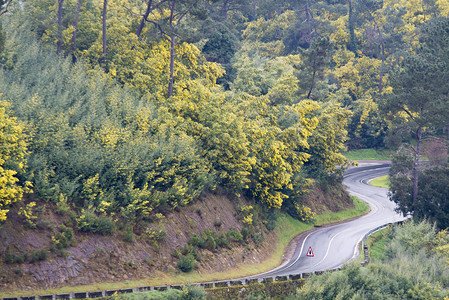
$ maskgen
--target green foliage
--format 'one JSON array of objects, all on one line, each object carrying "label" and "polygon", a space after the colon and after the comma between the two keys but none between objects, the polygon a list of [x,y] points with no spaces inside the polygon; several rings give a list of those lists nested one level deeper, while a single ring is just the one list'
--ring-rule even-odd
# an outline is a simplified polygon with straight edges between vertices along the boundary
[{"label": "green foliage", "polygon": [[149,240],[160,241],[164,240],[167,235],[167,233],[165,230],[161,229],[155,229],[149,228],[145,230],[145,234]]},{"label": "green foliage", "polygon": [[135,234],[134,234],[132,226],[128,225],[126,227],[125,225],[125,230],[123,232],[122,238],[125,242],[132,243],[135,239]]},{"label": "green foliage", "polygon": [[82,210],[81,214],[76,218],[76,227],[79,231],[86,232],[98,233],[104,235],[108,235],[113,233],[115,226],[113,220],[109,217],[102,215],[97,216],[94,212]]},{"label": "green foliage", "polygon": [[409,221],[406,225],[393,227],[392,239],[388,241],[381,262],[376,263],[372,262],[366,268],[355,264],[348,266],[339,272],[326,273],[321,276],[317,276],[307,281],[305,285],[295,296],[301,299],[313,299],[360,298],[369,299],[381,297],[383,298],[404,299],[442,299],[446,296],[449,283],[447,275],[449,271],[444,257],[434,252],[437,242],[435,229],[428,223],[424,222],[415,224]]},{"label": "green foliage", "polygon": [[174,249],[172,253],[170,254],[174,257],[180,259],[181,257],[181,253],[178,249]]},{"label": "green foliage", "polygon": [[173,289],[169,289],[165,291],[152,291],[136,293],[124,294],[118,294],[111,297],[111,299],[118,300],[161,300],[165,299],[178,300],[193,300],[197,299],[199,300],[206,299],[206,293],[202,287],[188,285],[190,286],[186,286],[181,290]]},{"label": "green foliage", "polygon": [[266,215],[262,217],[266,220],[265,221],[264,223],[268,230],[272,231],[273,230],[276,228],[278,219],[279,219],[279,214],[278,212],[274,210],[271,210],[266,213]]},{"label": "green foliage", "polygon": [[221,233],[216,240],[216,243],[218,247],[223,248],[228,248],[230,247],[230,243],[228,238],[226,234],[227,233]]},{"label": "green foliage", "polygon": [[26,262],[34,263],[35,262],[47,260],[49,253],[46,249],[39,249],[41,250],[36,250],[32,252],[27,252],[18,255],[10,252],[7,253],[4,259],[5,263],[10,264],[14,264]]},{"label": "green foliage", "polygon": [[[129,89],[119,87],[99,70],[90,70],[81,63],[73,67],[68,60],[62,60],[34,43],[27,43],[34,38],[22,31],[12,31],[7,45],[17,44],[22,47],[13,60],[8,60],[13,51],[9,47],[3,58],[4,65],[13,68],[1,75],[0,90],[10,92],[8,97],[16,99],[14,107],[22,120],[26,120],[33,135],[30,145],[30,158],[28,176],[34,183],[36,192],[41,198],[59,202],[62,194],[69,204],[87,207],[91,205],[101,213],[124,210],[123,214],[135,219],[146,218],[155,210],[167,209],[186,204],[197,196],[210,182],[208,164],[199,156],[194,140],[175,127],[177,122],[165,109],[158,110],[138,97]],[[44,73],[45,77],[37,76]],[[70,82],[70,88],[65,84]],[[16,155],[17,160],[22,156]]]},{"label": "green foliage", "polygon": [[57,250],[55,249],[59,249],[66,248],[72,246],[75,241],[74,238],[74,234],[73,229],[62,224],[59,227],[60,232],[56,233],[52,238],[52,249]]},{"label": "green foliage", "polygon": [[43,261],[47,259],[48,257],[48,251],[44,249],[40,249],[42,250],[37,250],[31,253],[29,260],[31,263],[39,261]]},{"label": "green foliage", "polygon": [[182,257],[181,257],[177,265],[177,266],[182,272],[186,272],[187,273],[196,268],[197,264],[193,255],[190,254]]},{"label": "green foliage", "polygon": [[9,252],[8,252],[5,257],[4,260],[5,263],[10,264],[21,263],[25,261],[28,255],[27,253],[26,253],[22,255],[17,255],[13,253]]},{"label": "green foliage", "polygon": [[207,297],[207,294],[204,289],[204,288],[199,286],[193,285],[190,285],[183,287],[181,300],[185,300],[204,299],[208,298]]},{"label": "green foliage", "polygon": [[279,299],[298,299],[292,296],[296,291],[302,287],[305,281],[303,280],[288,280],[286,281],[272,282],[264,284],[260,283],[254,283],[243,287],[241,286],[234,286],[219,288],[208,289],[207,292],[209,297],[215,299],[235,299],[256,300]]},{"label": "green foliage", "polygon": [[243,238],[242,234],[238,231],[234,229],[231,228],[227,233],[227,236],[230,241],[235,242],[240,242],[244,239]]},{"label": "green foliage", "polygon": [[70,209],[70,207],[67,202],[67,197],[66,197],[62,194],[60,194],[59,199],[59,200],[56,204],[56,208],[55,212],[60,215],[63,215],[67,213]]},{"label": "green foliage", "polygon": [[252,235],[252,239],[256,245],[257,245],[261,244],[264,240],[264,236],[262,232],[257,232]]},{"label": "green foliage", "polygon": [[391,156],[387,150],[379,149],[359,149],[357,150],[351,150],[343,153],[344,156],[349,160],[391,160]]},{"label": "green foliage", "polygon": [[398,204],[398,207],[403,214],[411,213],[417,220],[426,219],[435,223],[440,228],[445,230],[449,225],[447,210],[449,203],[448,193],[449,179],[449,168],[445,167],[435,167],[419,171],[419,181],[418,186],[419,192],[415,203],[412,198],[412,190],[413,190],[411,173],[412,169],[412,164],[410,156],[404,155],[400,155],[395,158],[390,174],[390,196],[393,201]]},{"label": "green foliage", "polygon": [[[74,40],[76,1],[65,1],[63,15],[63,54],[52,53],[59,32],[55,21],[57,6],[48,0],[25,2],[23,9],[2,16],[4,49],[0,54],[0,90],[29,135],[27,171],[12,169],[8,180],[17,191],[27,179],[33,183],[35,193],[42,200],[55,202],[59,213],[84,209],[103,216],[114,215],[133,226],[142,221],[153,220],[156,214],[189,204],[204,191],[221,185],[239,195],[245,194],[268,208],[284,208],[299,215],[303,206],[301,198],[312,178],[331,185],[338,183],[348,162],[341,154],[346,144],[351,148],[383,146],[386,130],[398,124],[411,124],[411,116],[399,115],[400,119],[386,121],[383,109],[386,100],[394,102],[388,109],[413,108],[412,104],[404,106],[399,98],[417,102],[420,91],[445,104],[447,49],[445,40],[447,20],[438,17],[447,13],[447,7],[440,1],[418,4],[417,0],[355,2],[329,1],[301,2],[262,0],[257,2],[228,0],[206,5],[200,1],[176,1],[174,22],[170,22],[169,0],[154,4],[148,16],[142,20],[147,4],[124,0],[110,3],[107,18],[107,44],[106,63],[99,67],[103,59],[101,26],[102,6],[100,1],[88,1],[80,7],[76,46]],[[444,123],[445,106],[441,105],[437,116],[426,131]],[[210,249],[218,247],[218,237],[204,238]],[[424,74],[433,67],[439,75],[431,80]],[[173,69],[173,95],[166,96]],[[398,62],[402,67],[397,76],[390,76]],[[224,89],[217,84],[225,69],[228,73],[222,82]],[[243,221],[250,227],[252,218],[248,212]],[[135,32],[141,21],[144,26],[141,32]],[[413,49],[404,57],[404,49]],[[5,204],[3,216],[10,204]]]},{"label": "green foliage", "polygon": [[193,234],[191,238],[189,239],[188,244],[194,246],[194,247],[198,247],[202,248],[203,247],[203,243],[204,243],[202,239],[196,234]]},{"label": "green foliage", "polygon": [[123,294],[119,294],[112,296],[111,295],[111,299],[120,300],[159,300],[174,299],[172,300],[182,299],[182,291],[174,289],[169,289],[165,291],[154,291],[135,293]]},{"label": "green foliage", "polygon": [[185,245],[181,252],[182,255],[187,256],[191,255],[198,261],[200,260],[197,249],[193,246],[189,245]]}]

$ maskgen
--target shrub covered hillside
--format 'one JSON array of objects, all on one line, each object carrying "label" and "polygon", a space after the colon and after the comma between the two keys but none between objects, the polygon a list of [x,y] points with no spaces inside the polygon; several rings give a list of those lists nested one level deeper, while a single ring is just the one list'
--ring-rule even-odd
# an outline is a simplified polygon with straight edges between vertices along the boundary
[{"label": "shrub covered hillside", "polygon": [[[281,98],[275,103],[267,96],[256,96],[241,92],[224,92],[216,83],[217,78],[223,75],[223,69],[217,63],[207,62],[194,44],[181,43],[177,47],[176,78],[170,98],[165,92],[166,68],[151,61],[160,63],[168,53],[167,44],[164,40],[144,44],[136,39],[134,46],[128,43],[120,44],[120,52],[128,44],[133,62],[123,61],[122,53],[118,53],[116,70],[110,66],[106,68],[82,58],[74,65],[71,57],[64,58],[36,40],[36,26],[22,20],[26,13],[36,12],[30,9],[4,18],[5,50],[1,54],[0,89],[3,99],[11,104],[7,114],[14,117],[24,129],[21,139],[27,148],[26,164],[7,163],[21,184],[32,183],[35,196],[22,203],[25,219],[33,224],[33,212],[41,201],[51,201],[60,209],[74,209],[78,216],[76,225],[79,230],[94,231],[96,218],[123,218],[131,225],[141,220],[155,218],[156,214],[188,204],[205,190],[220,185],[239,194],[246,194],[268,208],[285,208],[298,217],[304,214],[301,193],[310,183],[309,177],[327,181],[337,179],[341,171],[337,166],[344,165],[346,161],[340,153],[346,138],[346,117],[350,114],[334,100],[321,103],[296,97]],[[8,201],[3,201],[1,209],[8,210]],[[138,61],[149,65],[138,66]]]},{"label": "shrub covered hillside", "polygon": [[[61,0],[56,3],[46,0],[38,0],[22,3],[12,0],[0,1],[0,63],[1,67],[0,90],[2,99],[10,104],[4,115],[23,129],[17,137],[27,153],[19,164],[12,162],[7,151],[1,159],[9,182],[15,182],[16,200],[32,184],[35,196],[23,203],[23,217],[32,223],[32,213],[42,200],[75,210],[79,217],[78,228],[90,228],[86,220],[95,221],[95,216],[122,218],[131,223],[153,218],[158,213],[186,205],[206,190],[221,186],[238,194],[245,194],[269,209],[283,208],[296,217],[307,214],[300,195],[314,180],[324,184],[337,182],[347,162],[341,154],[345,142],[351,148],[397,145],[404,140],[410,140],[410,132],[419,132],[419,140],[429,133],[441,135],[447,131],[447,93],[443,84],[426,85],[427,77],[413,77],[436,69],[445,83],[447,17],[449,10],[445,1],[419,3],[415,1],[297,1],[249,0],[240,1],[172,0],[151,1],[121,0],[111,2],[95,0]],[[421,90],[439,101],[427,101],[418,120]],[[0,202],[1,218],[5,220],[11,201],[7,197]],[[429,122],[427,116],[439,115]]]}]

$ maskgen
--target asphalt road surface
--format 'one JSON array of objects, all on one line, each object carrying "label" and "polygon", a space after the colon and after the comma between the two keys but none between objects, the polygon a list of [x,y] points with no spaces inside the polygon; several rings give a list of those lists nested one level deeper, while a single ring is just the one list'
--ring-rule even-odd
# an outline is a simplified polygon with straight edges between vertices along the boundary
[{"label": "asphalt road surface", "polygon": [[[356,167],[350,168],[345,174],[344,183],[349,193],[368,203],[372,210],[367,214],[361,217],[351,221],[327,227],[318,228],[309,233],[300,240],[292,259],[286,263],[270,271],[249,278],[258,278],[280,276],[292,274],[307,273],[338,268],[357,257],[359,253],[358,244],[367,233],[379,226],[386,224],[404,220],[405,218],[394,211],[395,204],[388,199],[386,189],[375,187],[368,185],[369,180],[388,174],[389,162],[365,162]],[[306,256],[310,255],[309,248],[312,248],[313,256]]]}]

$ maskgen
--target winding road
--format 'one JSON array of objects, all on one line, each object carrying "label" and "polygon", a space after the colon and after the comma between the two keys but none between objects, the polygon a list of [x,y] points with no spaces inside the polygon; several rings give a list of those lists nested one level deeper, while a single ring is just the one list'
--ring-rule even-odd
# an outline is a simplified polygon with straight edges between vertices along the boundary
[{"label": "winding road", "polygon": [[[388,190],[368,185],[369,180],[388,174],[389,166],[389,162],[361,162],[358,167],[352,167],[345,173],[345,177],[343,182],[350,194],[356,196],[370,205],[371,210],[368,214],[350,221],[331,226],[324,227],[315,229],[304,236],[300,239],[294,254],[290,260],[282,265],[270,271],[250,277],[251,278],[259,278],[281,276],[327,270],[337,268],[357,257],[359,253],[358,244],[368,232],[378,227],[386,224],[407,219],[394,211],[396,205],[389,200],[387,195]],[[314,256],[307,256],[310,246]]]},{"label": "winding road", "polygon": [[[358,245],[365,235],[377,227],[402,220],[406,218],[394,212],[395,205],[387,198],[387,190],[368,185],[369,180],[378,177],[388,174],[389,162],[365,162],[356,167],[350,168],[345,174],[344,183],[349,193],[358,197],[370,205],[371,211],[363,216],[343,223],[315,228],[314,230],[304,234],[299,240],[292,258],[280,266],[267,272],[244,278],[236,279],[240,281],[246,279],[258,279],[304,273],[309,273],[337,268],[350,261],[358,256]],[[163,287],[140,287],[140,288],[94,292],[86,292],[56,295],[45,295],[46,299],[50,296],[54,299],[71,296],[71,298],[108,296],[110,293],[144,291]],[[229,280],[225,281],[217,281],[203,284],[216,284],[223,282],[228,286]],[[313,251],[313,257],[306,255],[310,246]]]}]

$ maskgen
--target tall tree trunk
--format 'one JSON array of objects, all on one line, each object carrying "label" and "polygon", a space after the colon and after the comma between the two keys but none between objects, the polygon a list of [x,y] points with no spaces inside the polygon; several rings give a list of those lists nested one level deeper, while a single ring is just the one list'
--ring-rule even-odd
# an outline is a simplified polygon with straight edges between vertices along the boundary
[{"label": "tall tree trunk", "polygon": [[311,84],[307,97],[307,99],[310,99],[312,91],[313,91],[315,84],[316,70],[314,70],[312,76],[312,80]]},{"label": "tall tree trunk", "polygon": [[350,37],[350,39],[349,50],[355,53],[357,52],[356,42],[355,35],[355,24],[353,7],[352,0],[349,0],[349,17],[348,15],[349,22],[348,26]]},{"label": "tall tree trunk", "polygon": [[171,45],[170,46],[170,73],[168,91],[168,98],[172,97],[173,92],[174,72],[174,63],[176,52],[175,54],[176,35],[174,31],[174,23],[173,25],[174,18],[175,4],[175,0],[172,0],[171,6],[170,23],[170,27],[172,31],[170,38]]},{"label": "tall tree trunk", "polygon": [[378,86],[379,94],[382,94],[383,90],[383,81],[384,73],[385,57],[385,52],[383,42],[381,43],[382,55],[381,66],[379,74],[379,84]]},{"label": "tall tree trunk", "polygon": [[62,53],[62,38],[63,40],[62,33],[63,29],[62,28],[63,7],[64,0],[58,0],[58,9],[57,22],[58,30],[57,49],[57,53],[60,54]]},{"label": "tall tree trunk", "polygon": [[227,20],[228,18],[229,2],[230,1],[223,1],[223,5],[221,10],[223,15],[224,20]]},{"label": "tall tree trunk", "polygon": [[176,53],[175,52],[176,36],[173,34],[171,37],[170,59],[170,76],[169,80],[168,97],[169,98],[171,97],[173,93],[174,73],[174,62]]},{"label": "tall tree trunk", "polygon": [[79,17],[81,5],[81,1],[83,0],[77,0],[77,2],[75,14],[74,26],[74,30],[72,38],[72,56],[73,62],[76,62],[77,59],[75,53],[77,49],[77,36]]},{"label": "tall tree trunk", "polygon": [[144,14],[136,32],[136,35],[139,39],[147,19],[152,9],[151,8],[153,0],[149,0],[147,6],[146,10]]},{"label": "tall tree trunk", "polygon": [[104,0],[103,7],[103,54],[103,59],[102,57],[103,63],[103,68],[106,68],[106,63],[107,45],[107,34],[106,29],[107,11],[107,0]]},{"label": "tall tree trunk", "polygon": [[378,86],[379,94],[382,94],[383,90],[383,83],[384,71],[385,59],[386,59],[384,42],[383,35],[381,30],[376,20],[374,20],[379,36],[379,37],[381,41],[380,46],[381,44],[381,49],[382,55],[381,66],[379,74],[379,84]]},{"label": "tall tree trunk", "polygon": [[418,188],[419,164],[420,152],[422,140],[423,128],[420,126],[417,131],[416,134],[417,143],[415,151],[414,163],[413,166],[413,201],[414,211],[416,208],[417,202]]}]

